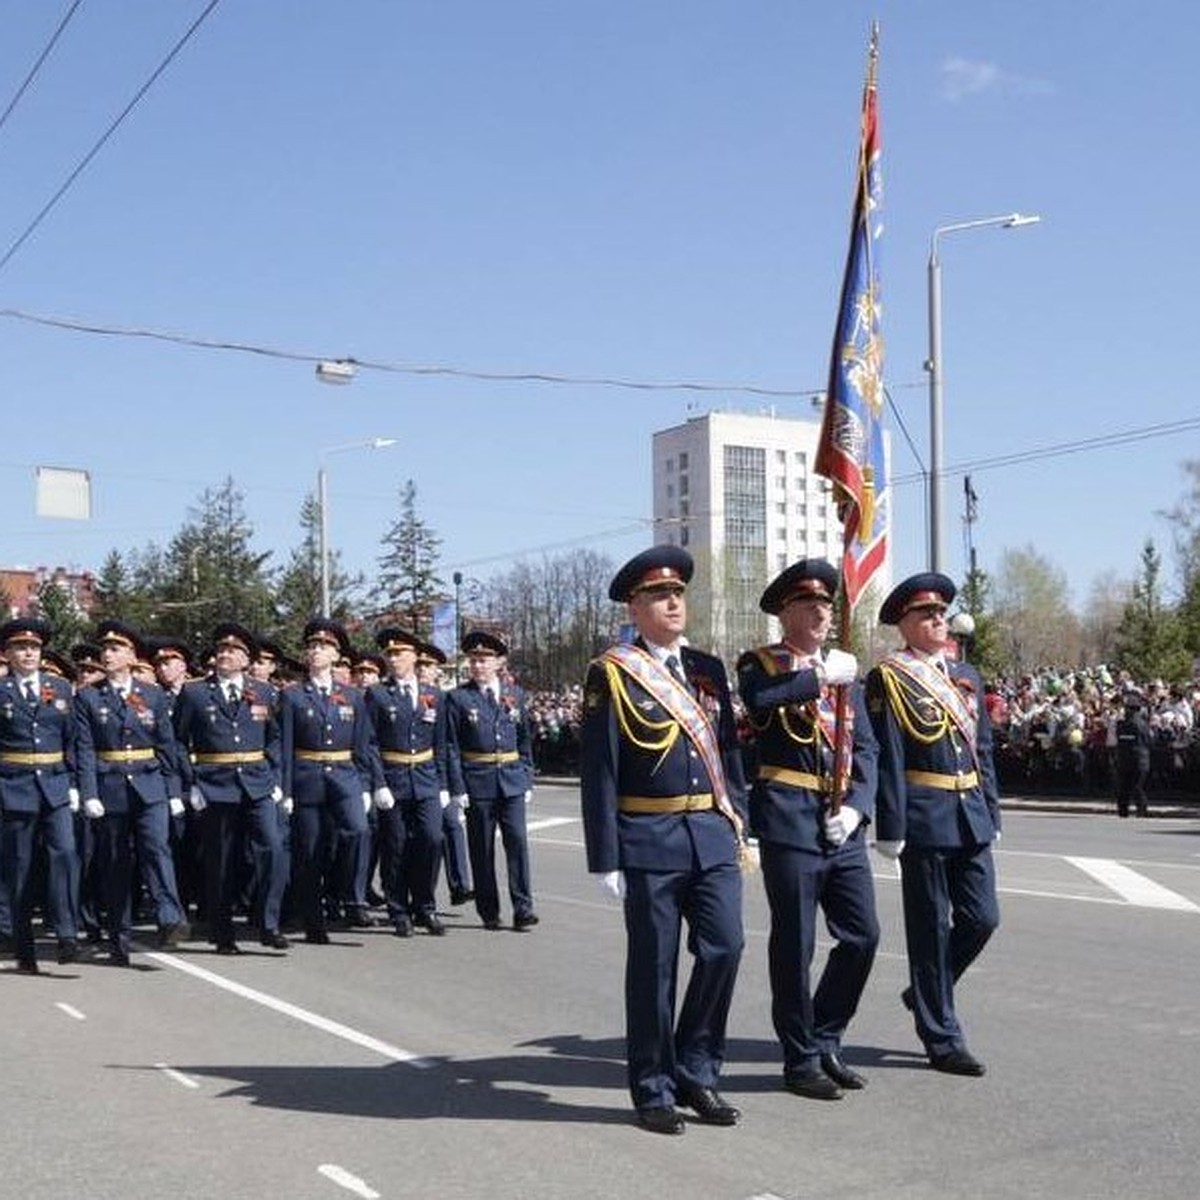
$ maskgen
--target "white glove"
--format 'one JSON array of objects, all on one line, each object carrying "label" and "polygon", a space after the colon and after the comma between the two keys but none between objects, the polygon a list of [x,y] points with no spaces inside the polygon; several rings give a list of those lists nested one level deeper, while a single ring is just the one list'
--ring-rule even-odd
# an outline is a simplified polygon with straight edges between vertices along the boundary
[{"label": "white glove", "polygon": [[440,790],[438,796],[441,808],[444,809],[449,805],[450,801],[449,791],[445,790]]},{"label": "white glove", "polygon": [[531,801],[533,793],[532,789],[525,791],[524,796],[524,800],[525,804],[529,804]]},{"label": "white glove", "polygon": [[69,808],[72,813],[78,813],[80,809],[80,798],[78,790],[71,786],[68,790],[68,804]]},{"label": "white glove", "polygon": [[852,654],[836,648],[831,648],[826,653],[824,665],[824,678],[826,683],[830,685],[848,684],[854,682],[857,676],[858,666],[856,657]]},{"label": "white glove", "polygon": [[83,809],[86,816],[91,819],[97,819],[102,818],[105,814],[104,806],[98,798],[90,798],[83,801]]},{"label": "white glove", "polygon": [[371,796],[370,792],[364,791],[362,795],[363,808],[365,813],[369,813],[371,806]]},{"label": "white glove", "polygon": [[189,794],[189,803],[194,812],[198,813],[203,811],[207,806],[206,802],[201,790],[198,786],[193,785],[190,789]]},{"label": "white glove", "polygon": [[470,806],[470,802],[468,794],[465,793],[451,798],[454,803],[462,810],[464,811]]},{"label": "white glove", "polygon": [[626,893],[626,881],[624,872],[620,870],[616,870],[608,872],[597,873],[593,876],[602,890],[618,900],[624,900]]},{"label": "white glove", "polygon": [[278,804],[282,801],[283,797],[282,789],[277,784],[272,790],[271,797],[274,802]]},{"label": "white glove", "polygon": [[280,806],[285,815],[291,816],[294,808],[294,798],[290,797],[284,797],[280,803]]},{"label": "white glove", "polygon": [[177,797],[170,797],[168,802],[169,806],[169,810],[172,817],[179,817],[183,815],[185,810],[184,804],[181,798]]},{"label": "white glove", "polygon": [[905,840],[893,841],[883,841],[877,840],[875,844],[876,850],[883,856],[890,859],[898,859],[905,846]]},{"label": "white glove", "polygon": [[373,794],[373,800],[376,807],[381,812],[391,810],[395,804],[395,799],[389,788],[385,785],[376,789]]},{"label": "white glove", "polygon": [[824,834],[827,841],[834,847],[841,846],[853,833],[862,821],[862,815],[858,810],[851,806],[843,804],[836,814],[826,813],[824,820]]}]

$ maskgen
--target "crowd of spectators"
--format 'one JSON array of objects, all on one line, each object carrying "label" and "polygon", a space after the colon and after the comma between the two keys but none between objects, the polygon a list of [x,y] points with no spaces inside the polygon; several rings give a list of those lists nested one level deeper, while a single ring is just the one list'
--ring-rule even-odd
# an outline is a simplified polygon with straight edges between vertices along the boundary
[{"label": "crowd of spectators", "polygon": [[[1002,678],[986,685],[986,700],[994,731],[996,763],[1002,792],[1013,794],[1036,792],[1111,797],[1116,789],[1116,725],[1130,705],[1144,708],[1153,737],[1148,791],[1160,797],[1200,796],[1200,683],[1171,684],[1162,680],[1136,681],[1127,673],[1100,666],[1077,670],[1044,670],[1012,679]],[[535,763],[540,774],[572,776],[579,772],[579,730],[582,717],[582,686],[574,685],[558,691],[534,691],[529,698]]]},{"label": "crowd of spectators", "polygon": [[1105,796],[1114,794],[1118,722],[1128,708],[1143,708],[1152,734],[1149,792],[1169,796],[1200,795],[1200,683],[1170,684],[1162,680],[1141,681],[1101,666],[1073,671],[1043,671],[1013,679],[1000,679],[987,685],[986,698],[995,736],[997,766],[1002,791],[1015,792],[1034,790]]}]

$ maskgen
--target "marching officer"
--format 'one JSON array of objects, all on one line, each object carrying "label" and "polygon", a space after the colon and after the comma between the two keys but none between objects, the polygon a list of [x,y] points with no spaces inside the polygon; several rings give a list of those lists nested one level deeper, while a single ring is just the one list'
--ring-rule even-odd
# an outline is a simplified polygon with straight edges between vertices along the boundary
[{"label": "marching officer", "polygon": [[867,703],[880,748],[876,816],[877,849],[900,862],[910,984],[902,999],[913,1012],[917,1032],[935,1069],[956,1075],[981,1076],[986,1068],[970,1052],[953,1004],[955,984],[1000,924],[992,844],[1000,832],[1000,814],[990,725],[979,675],[972,666],[947,660],[948,628],[945,613],[957,590],[949,577],[933,571],[912,576],[895,586],[880,610],[880,623],[898,627],[905,647],[883,658],[867,677]]},{"label": "marching officer", "polygon": [[[367,852],[367,814],[375,782],[374,801],[380,812],[392,808],[394,801],[383,781],[363,695],[348,684],[334,682],[334,662],[350,653],[347,637],[340,624],[328,618],[314,618],[303,628],[307,679],[279,693],[283,804],[294,807],[292,818],[293,885],[308,944],[329,944],[322,898],[322,876],[336,865],[341,885],[332,889],[337,895],[350,895],[352,921],[368,924],[362,862]],[[341,842],[346,852],[339,856],[336,843]]]},{"label": "marching officer", "polygon": [[540,922],[533,905],[526,825],[526,807],[532,795],[533,773],[531,734],[523,690],[499,676],[501,661],[507,654],[507,646],[500,638],[484,631],[472,631],[463,639],[462,648],[468,657],[470,681],[447,695],[446,761],[450,796],[466,810],[467,841],[474,883],[476,909],[486,930],[500,929],[500,901],[495,868],[495,840],[498,827],[505,854],[514,931],[527,931]]},{"label": "marching officer", "polygon": [[380,857],[383,892],[396,935],[408,938],[416,925],[439,937],[446,931],[437,914],[434,894],[442,846],[442,799],[448,800],[445,773],[445,709],[439,689],[418,683],[416,668],[420,639],[403,629],[387,628],[376,632],[376,642],[386,659],[388,675],[385,681],[367,688],[366,699],[387,784],[397,804],[379,815]]},{"label": "marching officer", "polygon": [[27,618],[11,620],[0,626],[0,644],[10,671],[0,681],[0,875],[11,908],[12,936],[18,971],[32,975],[38,972],[32,921],[35,846],[40,833],[47,852],[48,915],[57,935],[59,963],[70,963],[78,958],[77,917],[78,862],[72,816],[80,801],[75,787],[74,734],[71,686],[67,681],[42,669],[42,654],[52,635],[48,623]]},{"label": "marching officer", "polygon": [[[460,797],[451,796],[447,793],[442,796],[442,860],[445,870],[451,906],[460,906],[474,900],[465,832],[466,816]],[[441,669],[448,659],[442,649],[421,640],[417,652],[417,677],[420,684],[434,689],[442,696],[446,690],[441,681]]]},{"label": "marching officer", "polygon": [[[837,568],[823,559],[803,559],[786,568],[763,592],[759,606],[781,622],[783,641],[745,654],[738,664],[739,690],[755,733],[759,764],[750,796],[751,831],[757,836],[772,922],[768,950],[773,1022],[784,1053],[784,1086],[795,1094],[823,1100],[841,1099],[843,1089],[860,1089],[867,1081],[841,1058],[841,1040],[862,996],[880,935],[865,830],[873,814],[877,745],[857,686],[844,718],[841,808],[831,813],[837,728],[833,685],[854,685],[857,666],[854,656],[836,649],[822,650],[832,624],[833,603],[840,582]],[[809,975],[816,944],[818,908],[835,943],[814,993]]]},{"label": "marching officer", "polygon": [[276,805],[281,799],[279,737],[275,693],[270,686],[250,677],[247,670],[257,648],[252,633],[241,625],[227,621],[213,630],[215,669],[206,679],[186,684],[175,711],[175,727],[181,748],[183,780],[191,808],[201,817],[207,910],[218,955],[239,955],[232,914],[241,883],[243,830],[248,834],[255,882],[254,919],[263,946],[284,950],[289,943],[280,930],[280,910],[287,879]]},{"label": "marching officer", "polygon": [[[676,1103],[692,1108],[704,1123],[729,1126],[738,1123],[741,1113],[716,1091],[724,1050],[727,1020],[744,942],[741,909],[745,787],[725,669],[717,658],[683,644],[687,613],[685,593],[694,565],[686,549],[660,545],[633,557],[611,579],[609,598],[626,604],[639,636],[633,645],[616,645],[589,665],[581,748],[583,818],[588,868],[612,894],[623,899],[627,940],[625,990],[628,1084],[641,1126],[655,1133],[682,1134],[686,1128]],[[677,1020],[674,992],[682,921],[689,926],[688,946],[696,960]]]},{"label": "marching officer", "polygon": [[169,846],[168,815],[183,812],[179,756],[165,694],[159,686],[132,678],[132,666],[143,654],[139,634],[121,621],[103,620],[97,630],[105,681],[80,689],[75,696],[76,746],[79,784],[85,815],[94,822],[113,963],[130,965],[132,875],[131,835],[136,840],[138,860],[154,907],[162,944],[173,947],[191,936],[179,899]]}]

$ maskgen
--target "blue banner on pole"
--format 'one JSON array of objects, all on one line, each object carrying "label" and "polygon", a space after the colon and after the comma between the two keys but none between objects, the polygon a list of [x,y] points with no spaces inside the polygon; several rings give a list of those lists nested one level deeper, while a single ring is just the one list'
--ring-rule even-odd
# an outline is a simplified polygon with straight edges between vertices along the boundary
[{"label": "blue banner on pole", "polygon": [[456,628],[456,606],[452,600],[434,605],[432,613],[431,643],[449,657],[454,657],[457,651]]}]

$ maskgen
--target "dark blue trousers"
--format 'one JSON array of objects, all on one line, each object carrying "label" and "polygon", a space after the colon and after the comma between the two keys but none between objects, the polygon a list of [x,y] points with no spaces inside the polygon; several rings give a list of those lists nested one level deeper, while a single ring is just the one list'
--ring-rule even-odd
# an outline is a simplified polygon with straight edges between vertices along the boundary
[{"label": "dark blue trousers", "polygon": [[209,803],[202,813],[203,851],[206,879],[206,906],[211,924],[213,940],[220,945],[232,944],[235,940],[233,918],[234,908],[240,891],[244,846],[248,844],[254,867],[254,924],[262,931],[279,932],[282,894],[280,879],[286,868],[275,802],[268,797],[237,803]]},{"label": "dark blue trousers", "polygon": [[68,806],[50,808],[44,804],[39,812],[5,812],[0,830],[0,869],[11,907],[12,933],[17,960],[28,962],[35,959],[32,919],[35,873],[33,869],[37,835],[41,831],[47,854],[47,893],[48,915],[59,940],[77,937],[78,865],[72,816]]},{"label": "dark blue trousers", "polygon": [[133,889],[133,842],[136,841],[138,862],[155,911],[157,925],[160,929],[183,922],[184,914],[179,901],[169,843],[169,810],[166,802],[148,805],[132,797],[133,812],[108,812],[95,823],[96,842],[95,853],[101,879],[111,944],[125,953],[129,952],[131,932],[131,905]]},{"label": "dark blue trousers", "polygon": [[[731,862],[710,868],[659,872],[627,869],[625,909],[627,952],[625,984],[628,1079],[633,1104],[640,1109],[674,1105],[678,1089],[716,1086],[724,1055],[727,1019],[744,942],[742,919],[742,878],[739,867]],[[681,928],[684,921],[688,926],[687,947],[694,961],[683,1003],[676,1021],[676,988]]]},{"label": "dark blue trousers", "polygon": [[[338,897],[353,896],[359,881],[362,856],[368,853],[366,816],[359,794],[338,795],[322,804],[297,804],[292,815],[292,880],[296,903],[306,930],[310,932],[324,929],[326,923],[322,900],[322,876],[328,870],[336,870],[338,878],[327,881],[328,894]],[[354,902],[365,906],[365,895]]]},{"label": "dark blue trousers", "polygon": [[506,859],[509,893],[515,918],[533,914],[533,905],[527,839],[524,795],[489,800],[472,800],[467,811],[467,833],[471,867],[475,885],[475,905],[481,920],[487,921],[499,918],[500,901],[495,868],[495,836],[498,827]]},{"label": "dark blue trousers", "polygon": [[442,810],[437,796],[420,799],[397,800],[393,809],[379,813],[380,862],[381,879],[390,917],[393,922],[405,915],[424,916],[434,913],[436,909],[434,893],[442,848]]},{"label": "dark blue trousers", "polygon": [[[760,843],[762,871],[771,914],[768,954],[773,1023],[783,1051],[785,1074],[811,1069],[822,1053],[836,1052],[861,997],[873,963],[880,935],[871,870],[864,841],[859,837],[847,851],[825,856],[771,843]],[[811,989],[811,970],[817,938],[818,909],[823,912],[828,933],[835,940],[815,992]]]},{"label": "dark blue trousers", "polygon": [[456,804],[452,802],[442,810],[443,857],[447,882],[452,893],[472,891],[469,859],[464,830],[465,824],[465,812]]},{"label": "dark blue trousers", "polygon": [[965,1038],[954,1009],[954,985],[981,951],[1000,922],[994,865],[990,844],[957,849],[905,849],[900,856],[907,950],[913,995],[916,1031],[930,1054],[934,1056],[965,1048]]}]

